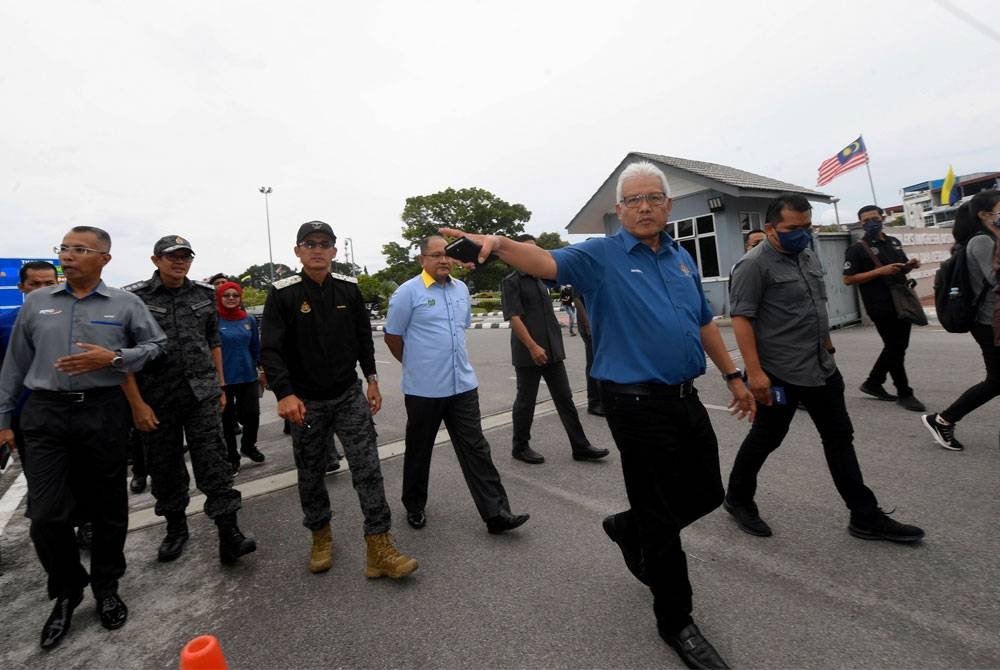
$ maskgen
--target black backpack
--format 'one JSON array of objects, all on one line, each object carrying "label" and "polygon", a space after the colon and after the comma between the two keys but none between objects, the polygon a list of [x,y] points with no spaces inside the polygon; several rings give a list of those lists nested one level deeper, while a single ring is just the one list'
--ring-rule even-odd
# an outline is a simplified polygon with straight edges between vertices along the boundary
[{"label": "black backpack", "polygon": [[955,244],[950,257],[940,265],[935,275],[934,286],[935,308],[939,322],[946,331],[954,333],[967,333],[976,322],[977,311],[989,288],[986,282],[978,293],[972,288],[969,272],[966,244]]}]

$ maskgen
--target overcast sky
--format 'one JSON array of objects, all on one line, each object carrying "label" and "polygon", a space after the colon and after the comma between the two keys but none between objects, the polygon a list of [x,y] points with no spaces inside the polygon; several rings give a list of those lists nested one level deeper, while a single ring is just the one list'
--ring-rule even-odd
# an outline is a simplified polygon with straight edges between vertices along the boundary
[{"label": "overcast sky", "polygon": [[[629,150],[716,162],[813,188],[818,165],[863,132],[880,205],[898,204],[900,187],[944,175],[950,162],[958,174],[1000,169],[1000,92],[995,75],[1000,58],[996,3],[983,0],[696,2],[475,2],[260,3],[256,2],[10,2],[0,3],[0,257],[44,256],[72,225],[97,225],[112,233],[114,259],[104,272],[108,284],[121,285],[150,275],[152,242],[171,232],[189,237],[197,254],[191,276],[238,272],[268,258],[262,185],[269,185],[273,260],[294,266],[294,232],[300,223],[317,218],[329,222],[340,237],[353,239],[356,262],[372,271],[382,267],[381,244],[399,239],[404,199],[453,187],[479,186],[532,211],[529,232],[561,231]],[[843,219],[872,199],[863,167],[820,189],[840,198]],[[819,206],[815,219],[832,221],[832,210]]]}]

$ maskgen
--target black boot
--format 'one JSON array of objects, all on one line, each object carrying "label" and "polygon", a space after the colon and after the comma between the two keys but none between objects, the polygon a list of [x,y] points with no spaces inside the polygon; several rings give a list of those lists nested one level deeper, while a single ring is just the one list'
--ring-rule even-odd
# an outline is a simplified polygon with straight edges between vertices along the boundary
[{"label": "black boot", "polygon": [[183,548],[189,537],[185,512],[172,512],[166,514],[167,524],[167,533],[160,545],[158,551],[158,561],[163,562],[169,562],[175,560],[181,555]]},{"label": "black boot", "polygon": [[219,534],[219,551],[220,561],[224,564],[234,564],[239,557],[255,551],[257,547],[254,539],[246,537],[240,530],[237,525],[236,513],[232,512],[221,516],[215,519]]}]

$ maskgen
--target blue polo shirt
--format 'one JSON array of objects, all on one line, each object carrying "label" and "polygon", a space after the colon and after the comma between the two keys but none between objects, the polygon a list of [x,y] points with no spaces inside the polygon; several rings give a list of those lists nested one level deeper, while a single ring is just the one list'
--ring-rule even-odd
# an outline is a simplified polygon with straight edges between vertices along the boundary
[{"label": "blue polo shirt", "polygon": [[469,360],[464,330],[471,325],[471,302],[466,284],[453,277],[443,284],[437,282],[425,271],[399,286],[390,299],[385,328],[386,333],[403,337],[404,342],[403,359],[402,392],[407,395],[435,398],[448,397],[478,388],[478,381]]},{"label": "blue polo shirt", "polygon": [[623,229],[613,236],[593,239],[551,252],[557,264],[557,279],[560,284],[573,284],[584,296],[592,325],[594,361],[591,373],[594,378],[624,384],[651,382],[677,384],[704,374],[706,367],[700,332],[701,327],[711,322],[713,314],[704,295],[696,264],[687,251],[665,233],[661,233],[660,247],[657,253]]}]

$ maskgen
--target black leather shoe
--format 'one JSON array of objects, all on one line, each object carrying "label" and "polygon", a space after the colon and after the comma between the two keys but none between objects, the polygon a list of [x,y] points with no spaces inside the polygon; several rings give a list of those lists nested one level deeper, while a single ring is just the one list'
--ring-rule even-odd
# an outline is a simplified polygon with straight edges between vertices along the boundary
[{"label": "black leather shoe", "polygon": [[82,591],[72,596],[57,598],[52,611],[42,629],[40,645],[42,649],[51,649],[58,645],[70,630],[73,611],[82,602],[83,596]]},{"label": "black leather shoe", "polygon": [[339,470],[341,466],[340,459],[336,460],[329,460],[326,467],[325,474],[331,474]]},{"label": "black leather shoe", "polygon": [[253,462],[257,463],[264,462],[266,458],[264,454],[260,451],[256,445],[252,446],[241,450],[242,454],[247,457]]},{"label": "black leather shoe", "polygon": [[695,624],[691,623],[676,634],[672,635],[660,634],[666,643],[674,649],[688,668],[696,669],[725,670],[729,668],[715,649],[703,636]]},{"label": "black leather shoe", "polygon": [[182,554],[184,546],[189,538],[189,533],[186,521],[186,517],[184,513],[171,513],[167,515],[167,532],[158,549],[158,561],[163,562],[170,562],[175,560]]},{"label": "black leather shoe", "polygon": [[490,534],[500,534],[518,527],[522,525],[530,518],[530,514],[513,515],[509,513],[503,513],[487,520],[487,529]]},{"label": "black leather shoe", "polygon": [[587,411],[589,414],[599,416],[605,416],[606,414],[603,404],[599,403],[597,404],[589,405]]},{"label": "black leather shoe", "polygon": [[414,529],[422,529],[426,524],[426,516],[423,510],[415,512],[408,512],[406,516],[407,523]]},{"label": "black leather shoe", "polygon": [[898,396],[888,393],[881,384],[873,384],[866,381],[858,388],[862,392],[883,401],[896,401]]},{"label": "black leather shoe", "polygon": [[102,626],[109,630],[114,630],[122,627],[126,622],[128,614],[128,608],[122,600],[116,593],[99,599],[98,606],[98,611]]},{"label": "black leather shoe", "polygon": [[215,519],[219,534],[219,554],[221,563],[228,565],[236,563],[239,557],[254,552],[257,547],[255,540],[244,535],[239,528],[236,521],[236,512],[223,515]]},{"label": "black leather shoe", "polygon": [[726,511],[735,518],[740,529],[749,534],[761,537],[769,537],[773,534],[769,525],[760,518],[758,509],[755,503],[752,502],[747,505],[735,505],[728,502],[728,500],[724,500],[723,506]]},{"label": "black leather shoe", "polygon": [[91,522],[85,522],[79,526],[76,535],[78,545],[80,549],[89,551],[91,549],[93,540],[93,527]]},{"label": "black leather shoe", "polygon": [[896,402],[905,409],[916,412],[925,412],[927,407],[912,394],[910,396],[899,396]]},{"label": "black leather shoe", "polygon": [[628,513],[624,512],[605,517],[602,522],[602,528],[611,540],[618,545],[628,569],[640,582],[649,586],[650,582],[646,574],[643,561],[638,543],[628,539],[627,526]]},{"label": "black leather shoe", "polygon": [[522,449],[512,450],[512,457],[517,460],[530,464],[541,464],[545,462],[545,458],[540,454],[529,447]]},{"label": "black leather shoe", "polygon": [[573,450],[572,455],[573,459],[578,461],[597,460],[601,459],[609,455],[609,450],[605,448],[596,448],[589,444],[586,448]]},{"label": "black leather shoe", "polygon": [[142,476],[134,475],[130,482],[129,488],[132,493],[139,494],[146,490],[147,482],[147,476]]}]

